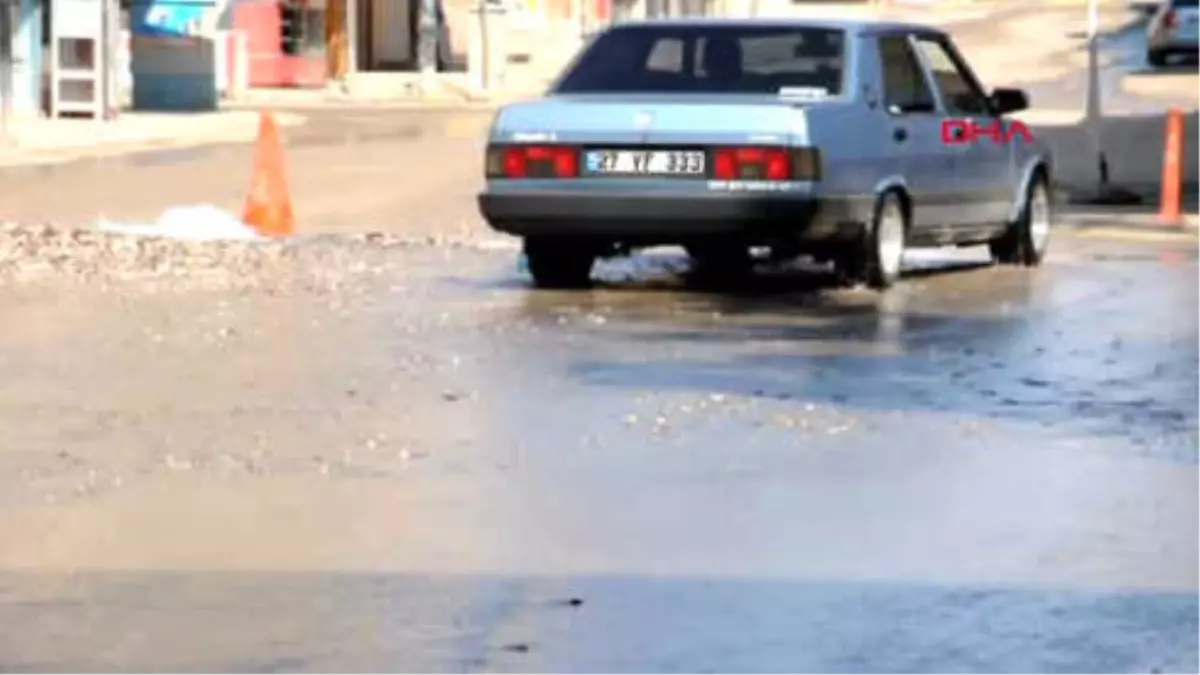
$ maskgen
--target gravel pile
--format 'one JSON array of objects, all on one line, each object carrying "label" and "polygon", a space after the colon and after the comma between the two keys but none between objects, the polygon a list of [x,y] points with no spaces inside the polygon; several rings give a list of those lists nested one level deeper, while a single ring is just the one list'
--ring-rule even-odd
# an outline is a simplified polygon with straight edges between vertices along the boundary
[{"label": "gravel pile", "polygon": [[0,224],[0,285],[19,283],[112,284],[137,280],[142,288],[256,289],[297,287],[309,291],[334,291],[346,284],[384,272],[390,265],[386,250],[398,247],[459,247],[473,244],[432,238],[408,238],[379,233],[339,236],[309,236],[280,241],[194,241],[41,225]]}]

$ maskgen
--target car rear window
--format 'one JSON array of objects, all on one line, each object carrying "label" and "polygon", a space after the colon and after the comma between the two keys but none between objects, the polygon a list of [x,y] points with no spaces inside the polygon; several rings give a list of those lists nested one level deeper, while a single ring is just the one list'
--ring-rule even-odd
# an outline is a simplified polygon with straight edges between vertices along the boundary
[{"label": "car rear window", "polygon": [[554,91],[561,93],[711,93],[774,94],[785,88],[820,88],[832,95],[841,94],[845,45],[843,30],[819,27],[725,26],[690,25],[655,26],[618,26],[597,37],[559,82]]}]

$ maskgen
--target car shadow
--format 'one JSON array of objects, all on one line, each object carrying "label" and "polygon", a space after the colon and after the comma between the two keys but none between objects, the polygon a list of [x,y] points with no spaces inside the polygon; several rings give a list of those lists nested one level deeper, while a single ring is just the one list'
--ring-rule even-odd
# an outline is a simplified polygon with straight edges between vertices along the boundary
[{"label": "car shadow", "polygon": [[[719,274],[706,273],[690,265],[686,258],[682,257],[659,269],[673,276],[654,279],[640,279],[629,277],[613,279],[606,276],[603,269],[605,263],[600,263],[600,273],[594,285],[597,289],[629,291],[655,291],[671,287],[687,292],[712,294],[729,297],[764,297],[802,292],[813,293],[842,290],[848,287],[830,268],[792,262],[760,265],[750,274],[744,276],[724,277]],[[901,275],[900,281],[966,273],[991,266],[990,261],[926,261],[919,265],[907,264]]]},{"label": "car shadow", "polygon": [[[501,272],[490,275],[450,275],[442,278],[442,283],[459,288],[496,290],[505,289],[558,299],[567,304],[588,304],[594,293],[626,293],[630,294],[681,293],[725,299],[785,298],[808,294],[816,295],[847,290],[846,284],[827,268],[793,263],[759,265],[753,273],[743,277],[724,278],[704,274],[693,268],[685,254],[672,252],[653,251],[597,261],[591,288],[580,291],[541,290],[534,287],[528,272],[519,268],[519,262]],[[933,257],[924,256],[919,261],[907,261],[900,281],[968,274],[991,266],[990,259],[967,260],[941,259]]]}]

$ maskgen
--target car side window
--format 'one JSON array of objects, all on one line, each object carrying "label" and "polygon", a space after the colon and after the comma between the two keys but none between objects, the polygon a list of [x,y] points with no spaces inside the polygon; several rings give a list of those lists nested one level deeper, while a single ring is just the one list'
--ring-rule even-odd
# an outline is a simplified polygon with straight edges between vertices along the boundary
[{"label": "car side window", "polygon": [[646,70],[651,72],[682,73],[684,68],[684,42],[680,39],[667,38],[656,40],[647,58],[645,66]]},{"label": "car side window", "polygon": [[618,26],[607,30],[595,39],[553,87],[557,93],[643,92],[683,92],[719,94],[776,94],[788,88],[820,88],[826,96],[840,96],[843,87],[845,30],[838,28],[783,25],[683,25]]},{"label": "car side window", "polygon": [[906,36],[897,35],[884,37],[879,40],[879,52],[883,77],[884,103],[888,109],[898,113],[921,112],[934,112],[936,108],[934,98],[921,65]]},{"label": "car side window", "polygon": [[917,42],[928,63],[935,81],[942,94],[948,113],[952,115],[988,115],[991,111],[987,96],[961,66],[952,53],[940,39],[929,37],[920,37]]}]

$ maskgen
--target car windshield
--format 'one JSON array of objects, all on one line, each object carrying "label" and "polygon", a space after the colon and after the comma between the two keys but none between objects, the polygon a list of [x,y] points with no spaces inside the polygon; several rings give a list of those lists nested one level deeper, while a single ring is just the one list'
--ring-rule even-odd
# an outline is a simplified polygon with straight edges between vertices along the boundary
[{"label": "car windshield", "polygon": [[598,37],[554,88],[556,93],[709,93],[774,94],[789,88],[819,88],[831,95],[839,95],[842,89],[845,42],[843,30],[819,27],[772,26],[643,25],[614,28]]}]

